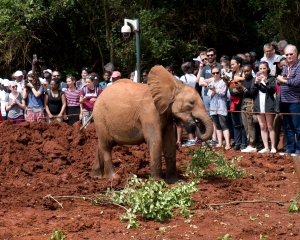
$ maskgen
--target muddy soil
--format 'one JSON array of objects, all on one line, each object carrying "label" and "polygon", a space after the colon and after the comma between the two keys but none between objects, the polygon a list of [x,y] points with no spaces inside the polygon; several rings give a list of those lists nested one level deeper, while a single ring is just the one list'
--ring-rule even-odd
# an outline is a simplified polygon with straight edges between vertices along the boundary
[{"label": "muddy soil", "polygon": [[[229,233],[233,239],[260,239],[260,234],[267,234],[270,239],[300,239],[300,228],[299,213],[290,213],[286,210],[290,204],[288,201],[297,194],[299,184],[291,156],[281,156],[277,154],[270,154],[244,153],[231,150],[223,153],[228,158],[243,156],[240,166],[244,167],[247,171],[247,175],[241,179],[229,180],[216,177],[203,178],[197,186],[200,190],[192,196],[195,205],[191,208],[196,212],[191,218],[185,218],[177,215],[163,222],[154,222],[139,218],[141,226],[136,229],[126,229],[126,223],[120,222],[119,217],[124,213],[124,209],[113,205],[92,205],[91,201],[82,198],[96,198],[99,192],[104,191],[109,187],[120,189],[124,186],[132,174],[136,174],[141,178],[147,178],[150,173],[149,166],[149,154],[146,145],[114,147],[113,159],[116,170],[121,177],[116,181],[109,181],[91,178],[89,174],[94,160],[97,140],[92,123],[82,134],[78,134],[79,124],[73,127],[55,122],[49,125],[45,123],[30,123],[25,122],[18,126],[12,125],[6,120],[0,127],[0,239],[24,239],[31,240],[49,239],[54,229],[58,228],[64,230],[67,234],[67,239],[202,239],[216,239]],[[186,165],[190,158],[187,148],[179,148],[177,152],[177,163],[180,178],[185,181],[190,180],[183,177]],[[225,203],[220,206],[208,206],[217,203]],[[226,204],[234,201],[240,202],[233,204]],[[165,228],[165,232],[159,230]]]}]

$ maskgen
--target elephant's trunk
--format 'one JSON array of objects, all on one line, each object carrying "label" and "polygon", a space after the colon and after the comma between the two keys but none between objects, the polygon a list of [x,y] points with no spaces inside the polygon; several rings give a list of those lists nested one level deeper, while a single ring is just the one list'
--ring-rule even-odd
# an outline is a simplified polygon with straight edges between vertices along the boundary
[{"label": "elephant's trunk", "polygon": [[196,125],[196,135],[201,141],[205,141],[211,139],[213,132],[213,124],[211,119],[205,111],[204,113],[200,114],[193,114],[193,117],[195,121]]}]

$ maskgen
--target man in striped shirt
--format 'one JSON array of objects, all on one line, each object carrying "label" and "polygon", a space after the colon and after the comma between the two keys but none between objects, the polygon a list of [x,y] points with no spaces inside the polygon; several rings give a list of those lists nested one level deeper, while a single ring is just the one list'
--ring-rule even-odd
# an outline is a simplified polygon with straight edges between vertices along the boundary
[{"label": "man in striped shirt", "polygon": [[[298,115],[300,112],[300,61],[297,59],[298,53],[296,46],[290,44],[285,47],[284,52],[286,56],[287,63],[283,69],[281,76],[277,76],[277,80],[280,84],[280,94],[282,106],[281,113],[291,113],[291,115],[283,115],[283,125],[284,131],[287,141],[287,150],[280,155],[288,154],[292,154],[292,156],[296,156],[300,155],[300,115]],[[293,113],[297,113],[294,116]]]}]

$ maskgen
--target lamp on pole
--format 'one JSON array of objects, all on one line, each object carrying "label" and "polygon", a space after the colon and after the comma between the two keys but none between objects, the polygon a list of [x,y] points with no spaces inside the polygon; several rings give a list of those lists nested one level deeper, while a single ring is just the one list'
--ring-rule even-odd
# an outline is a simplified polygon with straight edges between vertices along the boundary
[{"label": "lamp on pole", "polygon": [[140,32],[139,19],[133,19],[135,20],[128,19],[124,19],[124,24],[121,30],[122,34],[123,34],[123,38],[129,38],[132,31],[131,32],[131,27],[127,24],[130,24],[131,25],[136,36],[136,51],[137,69],[137,82],[140,83],[141,77],[141,63],[140,44]]}]

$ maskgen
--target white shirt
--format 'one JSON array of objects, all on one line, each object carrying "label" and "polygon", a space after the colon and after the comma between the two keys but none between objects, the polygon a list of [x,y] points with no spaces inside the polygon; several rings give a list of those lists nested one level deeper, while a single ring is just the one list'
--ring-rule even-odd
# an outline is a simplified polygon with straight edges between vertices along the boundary
[{"label": "white shirt", "polygon": [[22,92],[24,88],[25,81],[23,80],[22,80],[19,82],[15,81],[16,84],[17,82],[17,90],[18,92]]},{"label": "white shirt", "polygon": [[180,81],[181,81],[186,84],[194,88],[195,88],[196,84],[196,76],[193,74],[187,74],[183,75],[180,79]]},{"label": "white shirt", "polygon": [[1,89],[0,94],[1,110],[1,114],[2,116],[6,116],[6,111],[5,106],[6,100],[5,102],[6,98],[6,93],[3,89],[2,91]]},{"label": "white shirt", "polygon": [[262,57],[260,61],[264,61],[268,63],[270,70],[270,74],[271,76],[275,76],[276,74],[276,64],[274,64],[274,61],[277,56],[280,56],[276,54],[274,54],[269,58],[268,59],[265,55],[263,58]]}]

